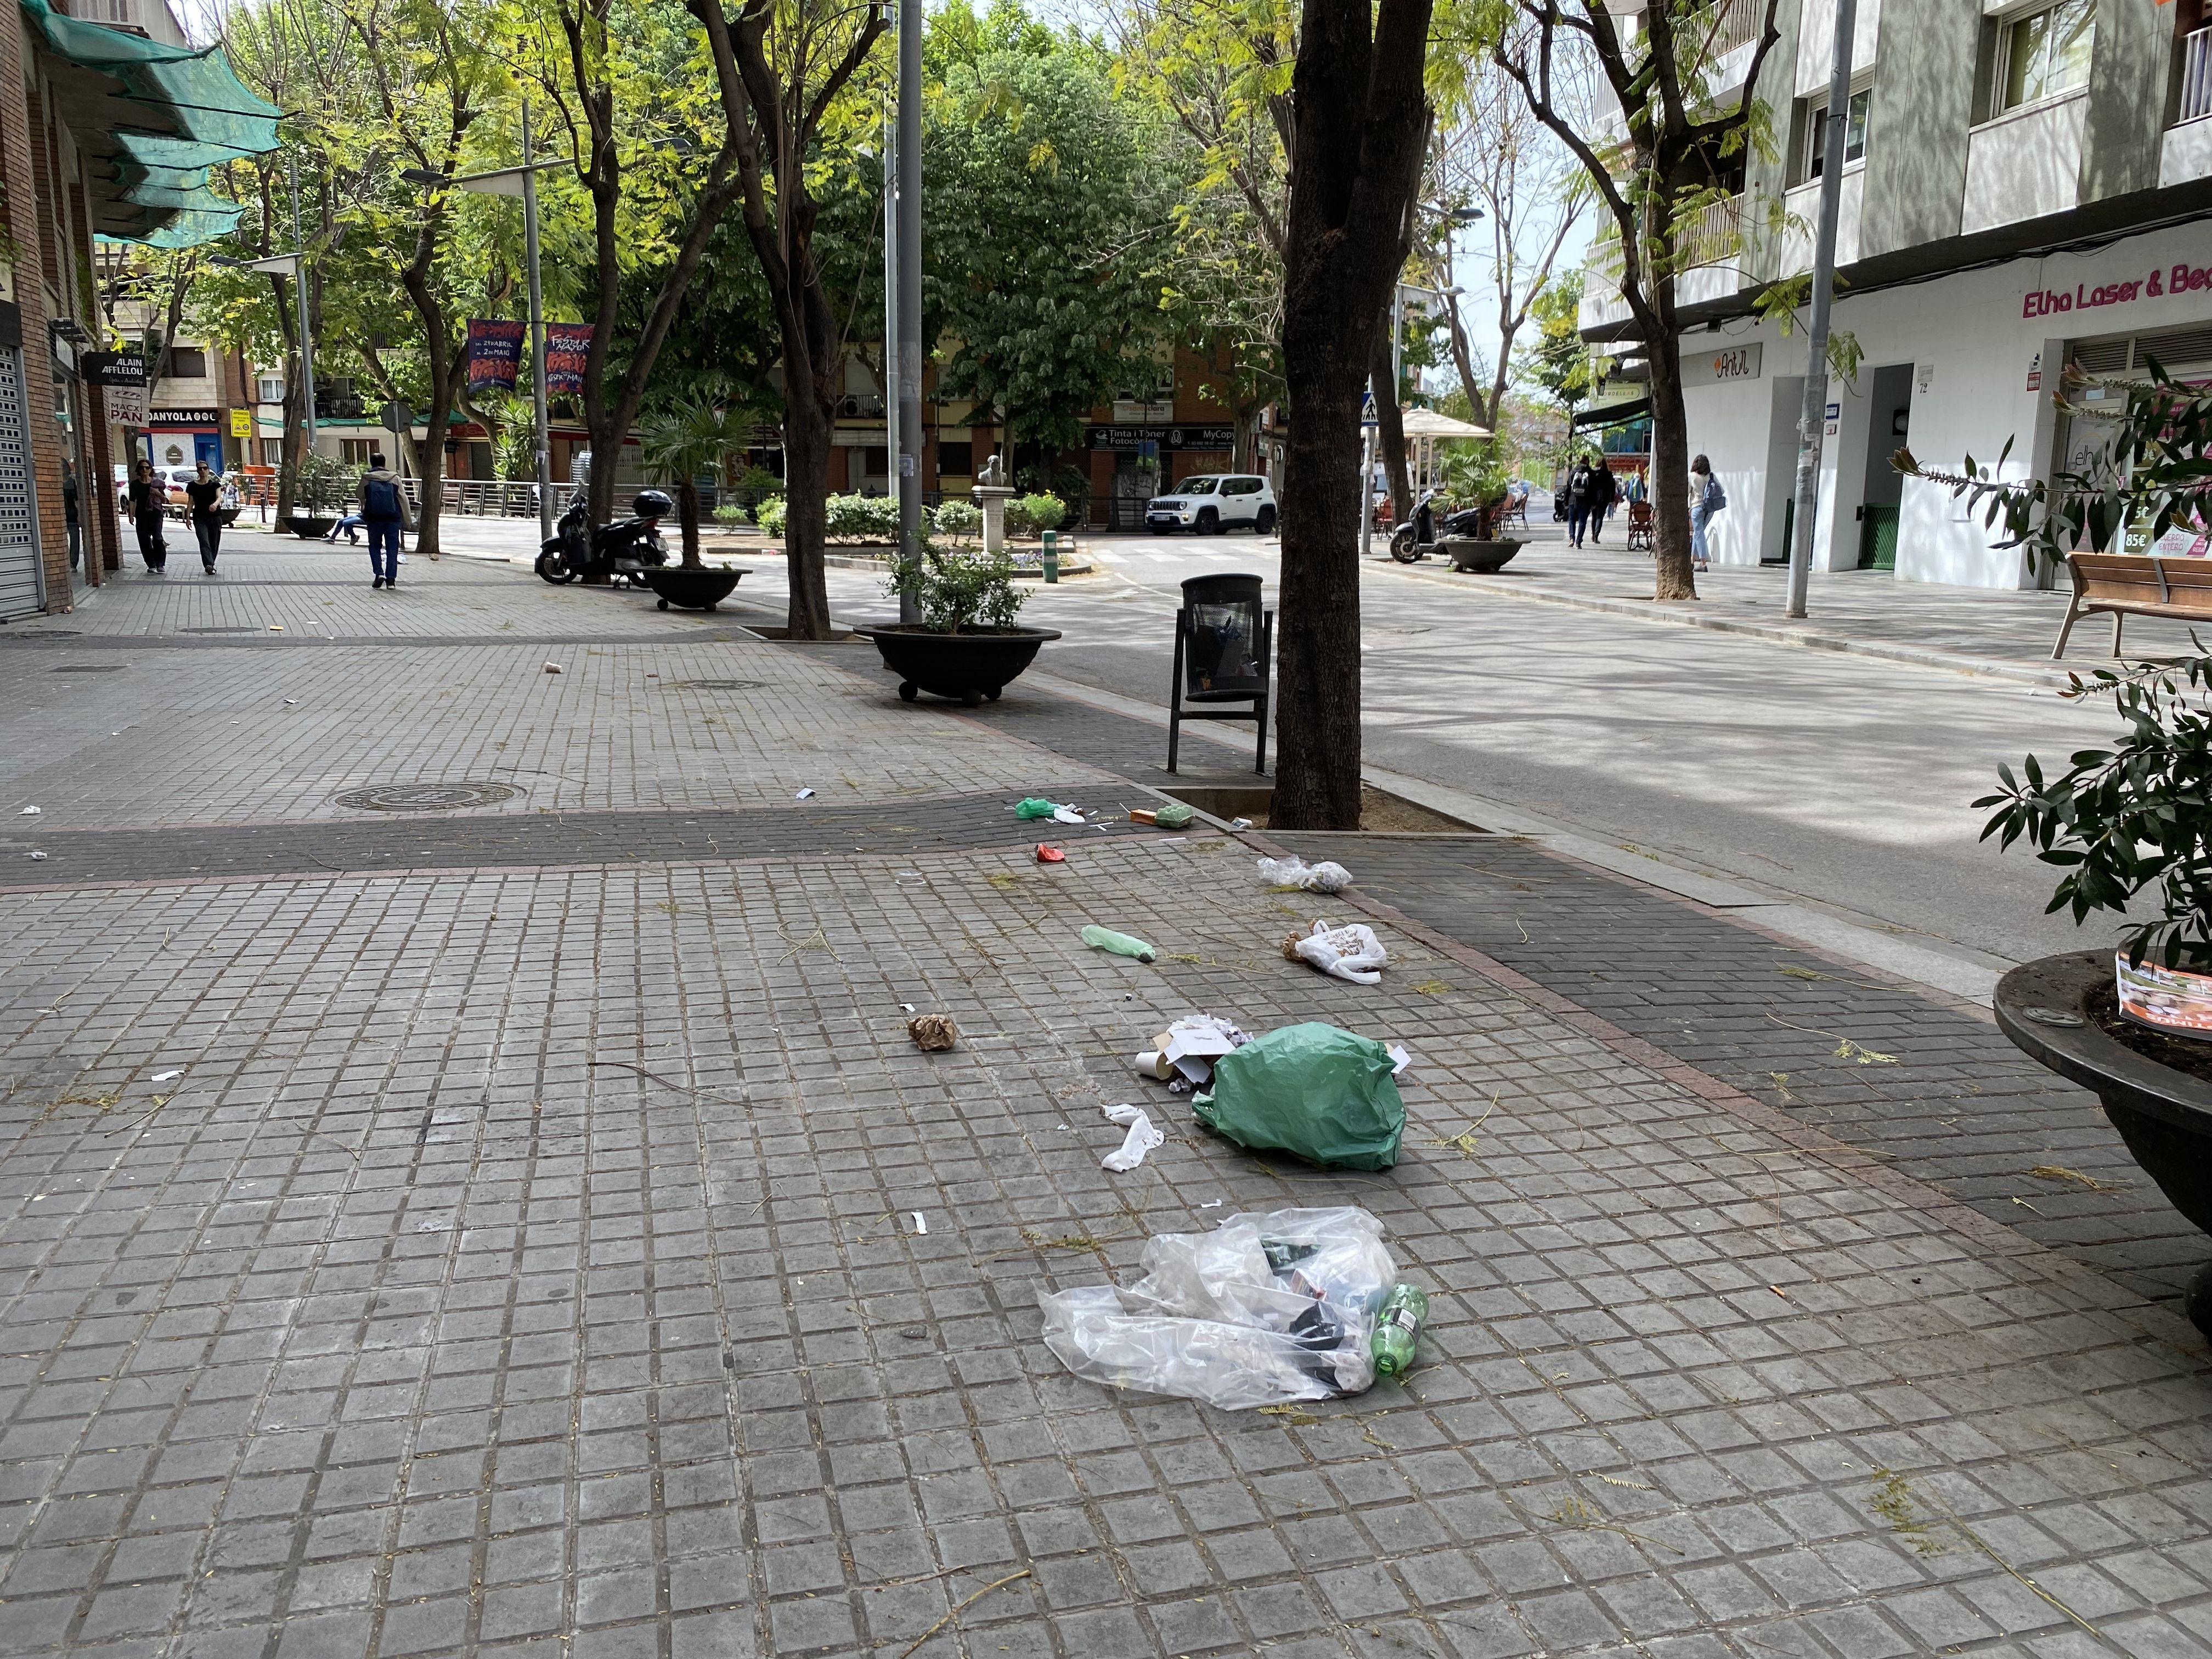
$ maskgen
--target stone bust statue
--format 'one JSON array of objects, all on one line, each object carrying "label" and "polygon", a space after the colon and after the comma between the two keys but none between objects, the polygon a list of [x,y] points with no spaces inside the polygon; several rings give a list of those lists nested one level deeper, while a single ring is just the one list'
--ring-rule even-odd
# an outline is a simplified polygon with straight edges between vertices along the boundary
[{"label": "stone bust statue", "polygon": [[994,452],[986,460],[973,481],[979,486],[1003,487],[1005,483],[1002,458]]}]

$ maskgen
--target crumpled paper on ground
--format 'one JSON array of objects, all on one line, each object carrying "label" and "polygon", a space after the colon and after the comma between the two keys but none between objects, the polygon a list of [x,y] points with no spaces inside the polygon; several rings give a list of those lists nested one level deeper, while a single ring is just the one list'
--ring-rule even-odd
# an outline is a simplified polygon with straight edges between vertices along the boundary
[{"label": "crumpled paper on ground", "polygon": [[1102,1159],[1102,1169],[1121,1174],[1135,1169],[1142,1164],[1147,1153],[1164,1143],[1164,1133],[1152,1124],[1147,1113],[1136,1105],[1101,1106],[1103,1115],[1116,1125],[1125,1126],[1128,1130],[1121,1146]]}]

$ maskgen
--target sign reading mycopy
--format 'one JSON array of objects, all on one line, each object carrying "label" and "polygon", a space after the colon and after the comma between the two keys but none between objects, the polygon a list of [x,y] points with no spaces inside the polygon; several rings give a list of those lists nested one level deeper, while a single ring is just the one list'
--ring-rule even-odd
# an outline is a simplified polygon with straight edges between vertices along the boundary
[{"label": "sign reading mycopy", "polygon": [[2028,293],[2023,299],[2023,319],[2053,315],[2153,298],[2164,297],[2212,288],[2212,266],[2192,266],[2185,261],[2149,271],[2145,276],[2099,284],[2078,283],[2071,293],[2045,289]]}]

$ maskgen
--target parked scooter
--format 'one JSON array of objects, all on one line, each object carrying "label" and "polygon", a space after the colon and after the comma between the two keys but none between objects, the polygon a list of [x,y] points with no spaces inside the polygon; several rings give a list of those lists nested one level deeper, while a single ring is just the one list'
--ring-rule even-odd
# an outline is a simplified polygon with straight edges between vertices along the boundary
[{"label": "parked scooter", "polygon": [[1445,538],[1480,536],[1480,509],[1468,507],[1447,515],[1442,523],[1442,537],[1438,535],[1432,504],[1437,492],[1430,489],[1420,495],[1406,523],[1393,532],[1389,546],[1392,557],[1399,562],[1410,564],[1423,559]]},{"label": "parked scooter", "polygon": [[543,580],[556,585],[602,577],[635,587],[645,586],[637,573],[645,568],[666,565],[669,555],[657,529],[659,520],[674,511],[673,500],[663,491],[650,489],[640,493],[632,502],[634,517],[593,528],[589,523],[588,506],[581,491],[558,522],[556,535],[543,543],[535,568]]}]

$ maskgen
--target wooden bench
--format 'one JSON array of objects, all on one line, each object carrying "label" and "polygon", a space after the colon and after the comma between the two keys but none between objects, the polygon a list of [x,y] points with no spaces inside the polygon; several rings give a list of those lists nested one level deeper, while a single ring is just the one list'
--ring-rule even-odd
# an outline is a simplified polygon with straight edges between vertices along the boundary
[{"label": "wooden bench", "polygon": [[2113,618],[2112,656],[2120,655],[2124,619],[2130,615],[2171,617],[2212,623],[2212,559],[2077,551],[2066,556],[2074,592],[2051,655],[2054,660],[2062,657],[2073,626],[2081,617],[2094,612],[2108,612]]}]

